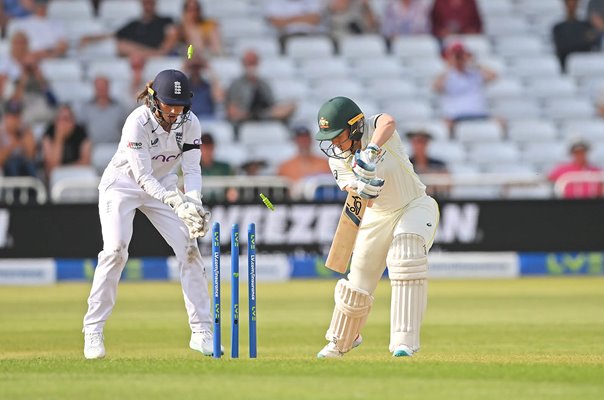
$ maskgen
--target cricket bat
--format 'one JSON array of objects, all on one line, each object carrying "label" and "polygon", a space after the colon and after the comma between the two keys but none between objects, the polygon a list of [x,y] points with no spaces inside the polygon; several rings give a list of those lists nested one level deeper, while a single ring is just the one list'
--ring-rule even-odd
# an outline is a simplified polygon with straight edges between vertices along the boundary
[{"label": "cricket bat", "polygon": [[368,200],[361,197],[353,191],[349,191],[332,243],[326,262],[326,267],[332,270],[342,274],[346,272],[353,250],[358,232],[367,204]]}]

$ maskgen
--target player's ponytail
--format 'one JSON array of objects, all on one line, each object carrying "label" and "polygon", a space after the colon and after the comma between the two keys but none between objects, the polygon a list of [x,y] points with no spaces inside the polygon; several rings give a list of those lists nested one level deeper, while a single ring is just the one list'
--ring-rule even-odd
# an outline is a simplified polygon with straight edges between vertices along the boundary
[{"label": "player's ponytail", "polygon": [[146,84],[144,89],[138,94],[136,99],[138,103],[142,103],[150,107],[154,106],[154,104],[151,104],[149,100],[149,90],[152,86],[153,83],[153,79]]}]

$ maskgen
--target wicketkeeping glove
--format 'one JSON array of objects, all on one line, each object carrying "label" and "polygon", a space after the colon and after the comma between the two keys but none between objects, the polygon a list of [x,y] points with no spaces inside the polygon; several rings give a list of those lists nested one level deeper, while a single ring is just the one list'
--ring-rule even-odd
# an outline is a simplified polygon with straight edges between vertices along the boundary
[{"label": "wicketkeeping glove", "polygon": [[363,150],[357,150],[354,156],[353,171],[357,178],[366,181],[370,181],[376,177],[376,164],[380,151],[380,147],[373,143],[371,143]]},{"label": "wicketkeeping glove", "polygon": [[198,214],[202,220],[202,227],[200,231],[196,232],[197,237],[204,237],[208,231],[210,226],[211,213],[205,210],[202,203],[202,197],[203,197],[199,191],[195,190],[196,191],[190,191],[185,194],[186,199],[194,204]]},{"label": "wicketkeeping glove", "polygon": [[203,235],[207,232],[207,228],[204,232],[205,221],[198,213],[196,205],[177,189],[176,191],[168,192],[163,201],[172,208],[178,217],[184,222],[188,229],[190,238],[194,239]]},{"label": "wicketkeeping glove", "polygon": [[375,178],[367,182],[360,180],[354,181],[350,186],[362,197],[368,199],[374,199],[378,197],[383,188],[384,180],[379,178]]}]

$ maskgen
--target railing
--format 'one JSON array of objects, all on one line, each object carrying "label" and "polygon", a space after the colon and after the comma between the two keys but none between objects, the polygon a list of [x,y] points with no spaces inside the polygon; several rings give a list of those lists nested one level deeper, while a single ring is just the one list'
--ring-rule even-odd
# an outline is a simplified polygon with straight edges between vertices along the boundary
[{"label": "railing", "polygon": [[[204,177],[203,182],[204,192],[220,192],[224,194],[229,190],[235,190],[237,201],[253,201],[262,192],[277,202],[292,198],[298,200],[316,200],[316,194],[322,189],[329,189],[322,192],[321,200],[336,200],[342,196],[331,175],[323,175],[308,179],[297,185],[291,185],[287,179],[274,176],[240,176]],[[529,174],[423,174],[420,179],[429,187],[453,188],[482,187],[496,187],[500,198],[506,198],[508,190],[512,188],[551,185],[544,176]],[[8,204],[14,204],[16,199],[21,204],[28,203],[30,190],[35,191],[35,199],[38,204],[45,204],[48,199],[47,191],[41,179],[30,177],[0,177],[0,200]],[[87,179],[70,178],[59,181],[51,190],[50,197],[53,202],[63,202],[67,201],[86,202],[95,201],[98,182]],[[591,182],[604,184],[604,172],[586,172],[567,173],[557,180],[553,186],[555,197],[563,197],[566,186],[579,182]]]},{"label": "railing", "polygon": [[85,203],[97,201],[98,197],[97,187],[100,179],[92,179],[89,177],[82,178],[78,177],[71,177],[69,178],[64,178],[55,183],[51,190],[51,199],[53,203],[72,202]]},{"label": "railing", "polygon": [[25,204],[29,202],[30,198],[30,191],[35,192],[35,200],[38,204],[42,204],[46,203],[48,197],[46,188],[43,182],[39,178],[31,177],[0,177],[0,201],[7,204],[11,204],[15,203],[15,192],[19,204]]},{"label": "railing", "polygon": [[[554,184],[554,190],[556,197],[564,197],[564,193],[567,186],[572,184],[581,183],[599,183],[604,184],[604,172],[586,171],[575,171],[566,173],[556,180]],[[600,192],[600,197],[602,194]]]},{"label": "railing", "polygon": [[[517,187],[532,187],[546,185],[550,186],[550,184],[544,177],[532,174],[496,174],[492,173],[478,174],[424,174],[420,176],[421,181],[429,187],[447,188],[462,187],[494,187],[498,189],[500,198],[505,198],[510,188]],[[321,189],[335,186],[335,182],[332,176],[321,176],[313,177],[300,184],[299,192],[304,199],[314,199],[317,192]],[[334,198],[321,198],[324,200],[333,200],[337,194],[333,193]]]}]

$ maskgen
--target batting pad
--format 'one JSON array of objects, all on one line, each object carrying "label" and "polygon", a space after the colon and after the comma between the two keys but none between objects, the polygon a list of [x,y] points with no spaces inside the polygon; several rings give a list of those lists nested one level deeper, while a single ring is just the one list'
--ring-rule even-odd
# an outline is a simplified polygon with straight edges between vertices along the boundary
[{"label": "batting pad", "polygon": [[352,344],[360,332],[366,321],[373,302],[373,298],[368,292],[352,287],[350,283],[344,279],[337,281],[334,294],[335,306],[330,326],[326,333],[326,339],[334,343],[339,351],[343,353],[347,352],[352,348]]},{"label": "batting pad", "polygon": [[391,302],[391,330],[390,351],[394,351],[396,347],[402,344],[409,346],[412,350],[417,351],[420,346],[420,329],[427,302],[427,254],[424,240],[421,236],[414,234],[403,234],[395,236],[387,257],[387,264],[392,287]]}]

